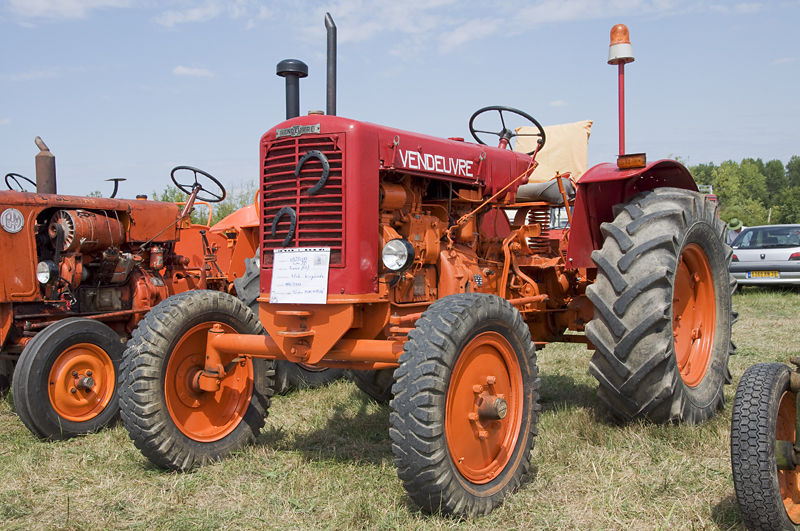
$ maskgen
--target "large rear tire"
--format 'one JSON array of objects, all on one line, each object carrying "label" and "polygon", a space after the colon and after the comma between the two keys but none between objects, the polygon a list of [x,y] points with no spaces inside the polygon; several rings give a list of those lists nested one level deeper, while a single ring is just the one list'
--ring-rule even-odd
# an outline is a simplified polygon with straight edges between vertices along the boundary
[{"label": "large rear tire", "polygon": [[398,473],[409,496],[424,510],[431,513],[488,514],[519,486],[523,475],[530,467],[531,452],[537,432],[539,379],[534,346],[520,313],[505,300],[493,295],[473,294],[452,295],[438,301],[425,311],[409,335],[396,370],[390,434]]},{"label": "large rear tire", "polygon": [[[277,394],[283,394],[292,389],[314,388],[326,385],[342,377],[344,373],[344,369],[320,368],[309,366],[305,366],[284,360],[276,360],[275,365],[274,389]],[[240,278],[233,280],[237,295],[252,312],[258,318],[259,310],[259,304],[257,299],[260,293],[260,270],[257,253],[256,257],[246,260],[246,267],[245,274]]]},{"label": "large rear tire", "polygon": [[50,325],[36,335],[24,348],[17,363],[12,388],[16,413],[32,434],[44,439],[61,440],[96,431],[117,419],[119,410],[119,377],[124,348],[119,336],[104,323],[84,318],[67,318]]},{"label": "large rear tire", "polygon": [[730,382],[728,359],[734,348],[731,339],[732,312],[731,293],[735,282],[727,271],[733,253],[725,243],[725,224],[718,218],[716,206],[699,193],[677,189],[664,188],[635,195],[627,204],[616,206],[614,223],[603,223],[600,228],[605,237],[602,249],[591,254],[598,267],[596,282],[587,289],[587,296],[595,306],[594,319],[586,326],[586,335],[596,348],[588,370],[599,382],[598,396],[616,418],[624,420],[646,417],[660,423],[680,421],[698,423],[714,416],[724,405],[723,385]]},{"label": "large rear tire", "polygon": [[794,445],[796,436],[795,428],[797,400],[789,385],[791,371],[786,365],[775,363],[762,363],[748,367],[739,383],[734,400],[731,425],[731,461],[735,491],[741,514],[749,531],[800,530],[800,468],[793,470],[777,470],[776,441],[787,441]]},{"label": "large rear tire", "polygon": [[[170,297],[152,309],[139,324],[128,344],[122,368],[121,412],[123,422],[133,442],[151,462],[161,467],[179,470],[187,470],[210,461],[216,461],[254,441],[265,421],[272,396],[272,363],[262,359],[252,359],[236,364],[221,381],[220,389],[214,393],[198,391],[191,386],[192,373],[203,369],[208,329],[219,323],[226,332],[259,335],[263,333],[263,328],[252,313],[240,300],[226,293],[214,291],[190,291]],[[222,366],[230,364],[236,355],[222,355]]]}]

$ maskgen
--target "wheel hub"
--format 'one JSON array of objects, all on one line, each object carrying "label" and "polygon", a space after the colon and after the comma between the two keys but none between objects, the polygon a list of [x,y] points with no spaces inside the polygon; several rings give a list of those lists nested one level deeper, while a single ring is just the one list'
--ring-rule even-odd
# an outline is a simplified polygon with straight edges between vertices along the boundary
[{"label": "wheel hub", "polygon": [[704,251],[696,244],[690,243],[683,251],[680,257],[676,274],[673,298],[673,334],[676,359],[681,376],[687,386],[694,387],[701,383],[707,372],[713,348],[714,332],[716,316],[716,303],[711,269]]},{"label": "wheel hub", "polygon": [[92,419],[105,409],[113,396],[116,383],[113,363],[107,353],[99,346],[88,343],[79,343],[68,348],[57,357],[48,375],[48,393],[52,407],[64,419],[74,422],[83,422]]},{"label": "wheel hub", "polygon": [[462,351],[454,367],[448,387],[445,420],[447,443],[451,457],[459,473],[470,482],[477,484],[488,483],[498,476],[508,464],[517,441],[522,420],[522,379],[520,369],[512,347],[503,336],[495,332],[485,332],[472,339]]}]

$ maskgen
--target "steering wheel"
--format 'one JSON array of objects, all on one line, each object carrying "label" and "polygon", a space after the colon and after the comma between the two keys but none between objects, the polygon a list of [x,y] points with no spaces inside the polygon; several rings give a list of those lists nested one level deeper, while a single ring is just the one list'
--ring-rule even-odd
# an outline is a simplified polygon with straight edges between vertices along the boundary
[{"label": "steering wheel", "polygon": [[[189,195],[196,189],[198,190],[197,200],[213,203],[222,201],[226,196],[226,192],[222,184],[210,174],[202,170],[188,166],[177,166],[170,173],[172,181],[180,190]],[[184,170],[191,171],[194,175],[194,182],[191,184],[183,184],[178,182],[175,176],[176,172]],[[204,187],[198,180],[198,173],[211,181],[219,189],[220,193],[215,193]],[[201,196],[200,192],[206,193],[211,197]]]},{"label": "steering wheel", "polygon": [[[511,107],[501,106],[488,106],[475,112],[470,119],[469,124],[469,130],[473,137],[479,144],[486,145],[486,142],[479,138],[478,133],[491,134],[499,137],[501,141],[505,140],[509,145],[511,139],[518,136],[534,136],[539,137],[538,144],[538,149],[541,150],[545,143],[545,133],[543,128],[539,122],[525,112]],[[498,111],[502,127],[501,131],[485,131],[475,129],[473,125],[478,116],[491,111]],[[524,118],[535,125],[538,130],[538,133],[518,133],[513,129],[509,129],[506,124],[503,112],[515,114]],[[531,155],[535,152],[531,151],[526,154]]]},{"label": "steering wheel", "polygon": [[9,173],[5,175],[5,183],[9,190],[14,190],[14,189],[9,181],[10,178],[14,182],[15,182],[22,192],[27,192],[23,185],[19,182],[19,178],[33,185],[35,190],[37,186],[35,182],[24,176],[16,173]]}]

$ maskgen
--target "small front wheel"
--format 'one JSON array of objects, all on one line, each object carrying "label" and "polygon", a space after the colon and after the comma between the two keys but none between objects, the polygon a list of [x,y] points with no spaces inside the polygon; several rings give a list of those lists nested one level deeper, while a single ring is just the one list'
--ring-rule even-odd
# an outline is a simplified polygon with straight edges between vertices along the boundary
[{"label": "small front wheel", "polygon": [[398,473],[410,497],[425,511],[462,514],[488,514],[520,485],[522,475],[529,469],[532,449],[537,431],[539,384],[535,353],[529,330],[518,311],[505,300],[493,295],[472,293],[452,295],[434,303],[416,323],[416,328],[410,332],[396,371],[390,430]]},{"label": "small front wheel", "polygon": [[735,492],[742,516],[749,531],[788,530],[800,530],[800,467],[793,469],[784,457],[790,456],[796,443],[796,416],[797,398],[790,388],[791,371],[787,366],[777,363],[761,363],[749,367],[745,372],[737,388],[732,411],[731,430],[731,461]]},{"label": "small front wheel", "polygon": [[118,383],[119,369],[124,349],[119,336],[106,325],[98,321],[84,318],[67,318],[50,325],[36,335],[25,347],[17,363],[12,384],[13,397],[18,416],[33,434],[44,439],[61,440],[95,431],[115,421],[118,415]]},{"label": "small front wheel", "polygon": [[128,344],[122,368],[121,413],[124,424],[133,442],[152,463],[165,468],[187,470],[210,461],[217,461],[254,440],[265,422],[272,394],[272,362],[259,359],[234,362],[235,355],[223,355],[221,361],[227,372],[216,392],[203,391],[197,387],[194,376],[204,369],[207,335],[212,326],[219,324],[225,332],[258,335],[265,331],[249,309],[235,297],[227,293],[212,291],[190,291],[173,296],[157,305],[139,324]]}]

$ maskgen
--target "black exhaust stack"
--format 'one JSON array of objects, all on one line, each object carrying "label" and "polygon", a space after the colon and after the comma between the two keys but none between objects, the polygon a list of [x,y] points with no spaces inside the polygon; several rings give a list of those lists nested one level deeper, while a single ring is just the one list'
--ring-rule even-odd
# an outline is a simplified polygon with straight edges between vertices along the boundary
[{"label": "black exhaust stack", "polygon": [[329,12],[325,14],[325,24],[327,31],[327,100],[326,115],[336,116],[336,85],[337,63],[337,28]]},{"label": "black exhaust stack", "polygon": [[308,66],[300,60],[292,59],[286,59],[277,64],[277,75],[285,78],[286,82],[286,120],[299,116],[300,112],[299,99],[300,99],[299,90],[299,79],[308,76]]},{"label": "black exhaust stack", "polygon": [[[286,120],[300,116],[299,78],[308,77],[308,66],[300,60],[292,59],[287,59],[278,63],[276,74],[286,79]],[[327,83],[326,114],[336,116],[336,85],[337,63],[337,28],[329,12],[325,14],[325,24],[327,31]]]}]

